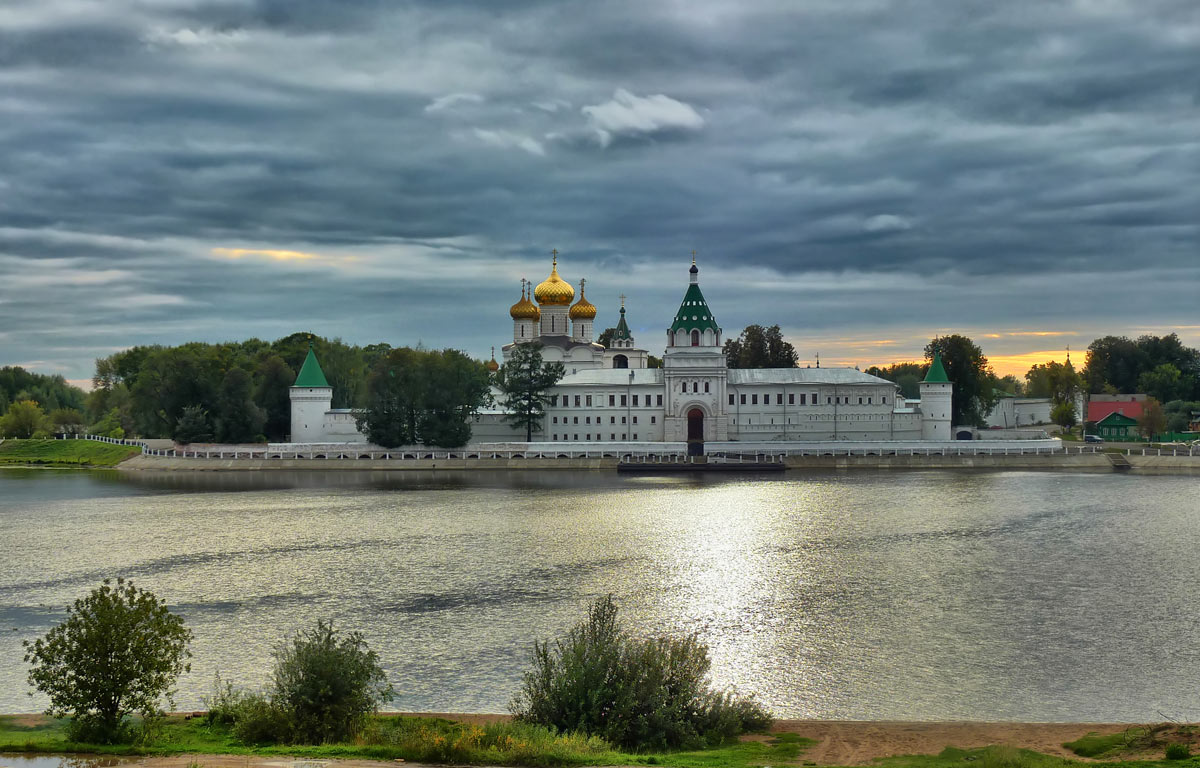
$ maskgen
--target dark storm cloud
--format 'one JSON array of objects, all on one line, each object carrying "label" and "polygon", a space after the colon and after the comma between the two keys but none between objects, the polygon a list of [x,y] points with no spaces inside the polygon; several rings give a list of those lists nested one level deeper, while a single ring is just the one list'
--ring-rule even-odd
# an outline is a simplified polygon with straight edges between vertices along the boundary
[{"label": "dark storm cloud", "polygon": [[282,335],[302,327],[359,341],[456,345],[478,354],[504,341],[505,312],[520,276],[541,280],[549,247],[560,247],[567,279],[587,276],[604,315],[624,290],[653,350],[679,291],[675,266],[698,247],[726,330],[751,322],[781,322],[799,342],[808,329],[887,335],[887,328],[1016,327],[1029,322],[1111,332],[1125,325],[1193,325],[1177,300],[1200,282],[1200,77],[1200,7],[1193,2],[864,0],[650,3],[221,0],[169,3],[14,0],[0,10],[0,363],[29,363],[84,379],[92,357],[130,344]]}]

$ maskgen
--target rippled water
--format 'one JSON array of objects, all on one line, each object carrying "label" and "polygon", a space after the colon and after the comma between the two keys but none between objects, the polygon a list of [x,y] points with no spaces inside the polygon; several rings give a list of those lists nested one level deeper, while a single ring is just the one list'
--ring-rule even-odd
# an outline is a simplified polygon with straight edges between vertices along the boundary
[{"label": "rippled water", "polygon": [[399,694],[394,709],[428,711],[503,711],[519,680],[533,638],[556,635],[577,620],[590,599],[611,591],[638,632],[698,632],[711,646],[716,683],[754,692],[779,716],[860,719],[979,719],[1131,721],[1200,717],[1200,556],[1200,481],[1190,478],[1023,472],[822,473],[756,477],[620,477],[596,473],[490,474],[277,473],[153,475],[11,470],[0,472],[0,711],[36,711],[44,702],[28,696],[20,642],[43,633],[63,616],[64,606],[107,576],[125,575],[167,599],[195,631],[193,673],[181,681],[180,708],[198,708],[215,672],[251,688],[265,684],[274,644],[322,616],[363,632],[381,656]]}]

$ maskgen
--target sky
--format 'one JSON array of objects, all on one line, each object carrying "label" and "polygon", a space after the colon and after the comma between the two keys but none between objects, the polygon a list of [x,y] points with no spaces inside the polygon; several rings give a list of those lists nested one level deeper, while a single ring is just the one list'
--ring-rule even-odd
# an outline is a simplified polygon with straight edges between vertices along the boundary
[{"label": "sky", "polygon": [[705,297],[728,336],[750,323],[779,324],[806,364],[863,365],[921,358],[924,344],[936,334],[963,333],[976,340],[1001,374],[1084,349],[1097,336],[1175,333],[1200,346],[1200,7],[1194,0],[765,0],[758,2],[560,0],[5,0],[0,6],[0,362],[86,382],[97,358],[139,344],[276,338],[301,330],[352,342],[460,348],[480,358],[512,339],[508,307],[520,298],[520,279],[544,280],[555,248],[564,280],[586,279],[598,330],[615,323],[622,293],[638,344],[660,355],[695,250]]}]

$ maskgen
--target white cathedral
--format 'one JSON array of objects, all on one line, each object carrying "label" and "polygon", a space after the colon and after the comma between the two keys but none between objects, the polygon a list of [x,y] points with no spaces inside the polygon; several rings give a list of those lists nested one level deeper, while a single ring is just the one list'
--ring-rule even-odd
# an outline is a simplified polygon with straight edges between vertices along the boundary
[{"label": "white cathedral", "polygon": [[[593,336],[597,308],[584,297],[585,281],[581,280],[578,302],[572,285],[559,277],[555,251],[550,276],[529,293],[523,280],[521,299],[510,308],[514,339],[502,348],[505,361],[519,344],[540,343],[544,360],[562,362],[567,373],[551,391],[551,402],[535,442],[599,444],[616,442],[945,441],[951,440],[951,385],[937,356],[920,386],[920,400],[904,400],[895,383],[849,368],[730,369],[723,351],[724,335],[701,291],[694,256],[686,291],[668,330],[661,368],[649,368],[649,352],[637,345],[626,320],[624,302],[609,347],[596,343]],[[331,409],[332,392],[311,349],[292,390],[292,443],[366,442],[349,410]],[[488,410],[476,417],[471,443],[523,442],[524,433],[505,424],[501,410]],[[499,367],[493,358],[488,368]]]}]

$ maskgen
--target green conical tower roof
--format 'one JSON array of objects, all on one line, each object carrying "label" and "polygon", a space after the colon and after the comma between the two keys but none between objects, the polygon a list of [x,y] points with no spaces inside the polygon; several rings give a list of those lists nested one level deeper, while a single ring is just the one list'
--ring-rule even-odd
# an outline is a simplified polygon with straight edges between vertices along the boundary
[{"label": "green conical tower roof", "polygon": [[311,343],[305,360],[293,386],[298,387],[330,387],[316,357]]},{"label": "green conical tower roof", "polygon": [[924,381],[928,383],[950,383],[944,367],[939,353],[935,351],[933,359]]},{"label": "green conical tower roof", "polygon": [[693,330],[712,330],[716,333],[720,331],[703,295],[698,284],[698,270],[693,257],[693,263],[689,271],[691,280],[680,307],[670,328],[671,333],[683,329],[689,332]]},{"label": "green conical tower roof", "polygon": [[612,336],[613,340],[625,340],[627,341],[632,339],[632,334],[626,322],[625,313],[625,308],[622,304],[620,311],[620,318]]}]

